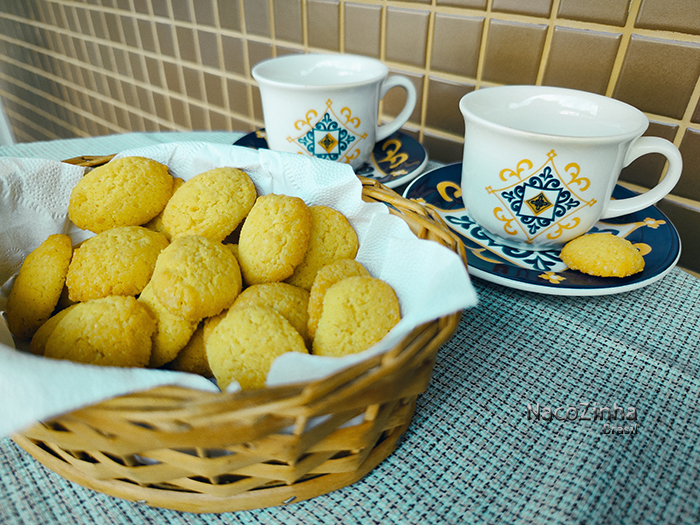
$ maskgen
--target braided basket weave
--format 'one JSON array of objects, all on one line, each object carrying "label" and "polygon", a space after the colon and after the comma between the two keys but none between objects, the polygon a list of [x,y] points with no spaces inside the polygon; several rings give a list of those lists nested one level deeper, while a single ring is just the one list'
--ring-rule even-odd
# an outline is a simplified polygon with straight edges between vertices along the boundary
[{"label": "braided basket weave", "polygon": [[[39,462],[64,477],[85,487],[124,499],[144,502],[153,506],[189,512],[223,512],[277,506],[312,498],[357,482],[392,452],[413,418],[417,396],[427,389],[438,349],[456,331],[461,311],[419,326],[392,350],[318,381],[235,393],[213,393],[179,387],[163,387],[114,398],[32,426],[12,439]],[[391,212],[405,220],[417,237],[433,240],[456,252],[466,265],[465,247],[433,210],[406,199],[373,180],[362,178],[364,200],[387,204]],[[85,166],[97,166],[112,159],[108,157],[79,157],[65,162]],[[343,425],[354,418],[359,424]]]}]

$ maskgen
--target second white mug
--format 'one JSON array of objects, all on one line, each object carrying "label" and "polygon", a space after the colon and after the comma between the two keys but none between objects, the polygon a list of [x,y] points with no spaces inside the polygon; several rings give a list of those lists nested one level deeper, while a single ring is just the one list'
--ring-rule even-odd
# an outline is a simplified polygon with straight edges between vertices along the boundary
[{"label": "second white mug", "polygon": [[[416,100],[415,88],[408,78],[398,75],[388,77],[388,68],[380,60],[356,55],[305,54],[284,56],[260,62],[251,71],[260,89],[267,142],[270,149],[308,155],[323,159],[348,163],[356,169],[368,160],[375,144],[399,130],[406,122],[415,108]],[[378,125],[379,102],[392,87],[402,87],[407,93],[406,105],[394,120],[384,125]]]}]

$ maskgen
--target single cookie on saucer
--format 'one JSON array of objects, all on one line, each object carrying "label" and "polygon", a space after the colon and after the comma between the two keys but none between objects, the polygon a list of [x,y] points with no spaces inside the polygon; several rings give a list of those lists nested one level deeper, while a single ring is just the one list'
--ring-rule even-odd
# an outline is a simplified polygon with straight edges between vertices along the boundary
[{"label": "single cookie on saucer", "polygon": [[109,162],[90,171],[76,184],[71,193],[69,205],[69,217],[74,224],[80,228],[99,233],[115,227],[143,225],[161,213],[172,194],[173,178],[165,165],[144,157],[124,157]]},{"label": "single cookie on saucer", "polygon": [[626,277],[642,271],[645,265],[643,257],[637,248],[625,239],[606,232],[588,234],[580,236],[566,244],[560,253],[560,258],[570,269],[577,270],[590,275],[601,277]]},{"label": "single cookie on saucer", "polygon": [[364,351],[382,339],[400,320],[400,308],[398,299],[392,287],[384,281],[370,277],[348,277],[331,286],[324,295],[323,308],[313,341],[312,353],[316,355],[340,357]]},{"label": "single cookie on saucer", "polygon": [[51,316],[61,296],[72,255],[72,243],[70,237],[60,234],[50,236],[26,257],[15,280],[9,295],[6,308],[8,326],[12,334],[19,339],[26,340],[30,339],[44,322]]}]

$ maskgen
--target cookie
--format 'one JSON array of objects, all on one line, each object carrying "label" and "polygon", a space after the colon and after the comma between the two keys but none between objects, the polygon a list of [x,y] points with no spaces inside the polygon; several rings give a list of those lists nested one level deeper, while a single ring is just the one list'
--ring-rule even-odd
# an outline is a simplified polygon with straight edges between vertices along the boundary
[{"label": "cookie", "polygon": [[308,208],[302,199],[284,195],[270,194],[258,198],[242,226],[238,246],[238,254],[244,281],[248,285],[281,281],[291,276],[304,257],[309,243],[311,228],[311,218]]},{"label": "cookie", "polygon": [[[145,227],[151,230],[159,232],[164,234],[169,241],[173,238],[172,237],[165,227],[163,223],[163,210],[158,215],[143,225]],[[179,187],[183,185],[185,181],[180,178],[173,178],[173,186],[172,193],[176,192]]]},{"label": "cookie", "polygon": [[242,287],[241,274],[236,257],[222,243],[200,236],[181,236],[174,238],[172,243],[162,251],[156,263],[151,280],[153,291],[159,302],[172,314],[190,321],[198,322],[204,318],[216,315],[232,304],[240,292]]},{"label": "cookie", "polygon": [[302,288],[281,282],[259,284],[248,287],[238,296],[232,307],[235,308],[255,305],[264,306],[271,308],[284,317],[300,334],[306,343],[309,344],[308,331],[308,310],[309,292]]},{"label": "cookie", "polygon": [[149,366],[154,368],[159,367],[173,360],[188,342],[197,328],[197,322],[188,320],[173,314],[160,303],[153,292],[152,287],[149,282],[140,294],[138,300],[149,308],[156,321],[156,330],[152,338],[152,345]]},{"label": "cookie", "polygon": [[333,285],[347,277],[360,276],[370,277],[370,273],[360,263],[353,259],[340,259],[321,268],[317,273],[309,295],[308,317],[308,336],[313,340],[323,308],[323,299],[327,290]]},{"label": "cookie", "polygon": [[203,323],[196,330],[188,342],[179,352],[177,356],[169,365],[169,369],[185,372],[201,375],[205,377],[213,377],[206,355],[204,340],[204,336]]},{"label": "cookie", "polygon": [[64,285],[72,254],[72,245],[70,237],[60,234],[50,236],[26,257],[14,282],[7,301],[6,311],[8,327],[13,335],[19,339],[29,340],[39,328],[52,314],[60,298]]},{"label": "cookie", "polygon": [[46,343],[45,356],[57,359],[65,359],[81,363],[105,366],[130,367],[143,367],[148,364],[151,350],[151,337],[156,328],[156,323],[146,306],[130,296],[111,296],[75,305],[57,324]]},{"label": "cookie", "polygon": [[644,267],[644,258],[637,248],[625,239],[607,232],[601,233],[586,234],[575,239],[566,244],[560,253],[560,259],[571,269],[580,271],[587,274],[602,277],[626,277],[642,271]]},{"label": "cookie", "polygon": [[141,157],[123,157],[98,167],[88,172],[76,185],[71,192],[68,211],[70,220],[79,228],[99,233],[115,227],[142,225],[157,216],[164,208],[172,194],[173,179],[166,166],[153,160]]},{"label": "cookie", "polygon": [[353,259],[357,254],[359,246],[357,235],[347,219],[342,213],[329,207],[317,205],[308,207],[311,217],[311,230],[309,244],[303,260],[295,269],[292,275],[286,282],[310,291],[317,272],[326,265],[338,259]]},{"label": "cookie", "polygon": [[209,365],[220,389],[225,390],[235,379],[243,389],[254,389],[264,387],[267,374],[274,359],[287,352],[308,353],[301,336],[285,318],[270,308],[258,306],[249,306],[238,308],[232,308],[214,329],[206,341],[206,353]]},{"label": "cookie", "polygon": [[312,353],[317,355],[339,357],[360,352],[367,349],[382,339],[400,320],[400,311],[399,302],[392,287],[382,280],[370,277],[348,277],[331,286],[326,292],[323,303],[323,309],[313,341]]},{"label": "cookie", "polygon": [[60,321],[76,305],[73,305],[61,310],[42,324],[32,337],[29,348],[31,354],[36,355],[44,355],[46,344],[53,331]]},{"label": "cookie", "polygon": [[238,225],[246,216],[255,202],[257,194],[254,184],[248,175],[241,170],[229,167],[223,167],[210,170],[197,175],[186,182],[176,191],[165,207],[163,214],[163,225],[172,237],[187,235],[200,235],[218,241],[223,241]]},{"label": "cookie", "polygon": [[169,243],[164,235],[138,226],[125,226],[108,230],[84,241],[75,251],[67,273],[66,284],[70,301],[81,302],[114,295],[138,295],[149,281],[160,253]]}]

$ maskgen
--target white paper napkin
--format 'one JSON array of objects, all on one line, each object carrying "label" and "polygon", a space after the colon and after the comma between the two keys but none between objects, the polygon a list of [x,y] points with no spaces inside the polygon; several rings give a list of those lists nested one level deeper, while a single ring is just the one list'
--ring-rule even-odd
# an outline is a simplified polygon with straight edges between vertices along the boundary
[{"label": "white paper napkin", "polygon": [[[436,243],[416,238],[402,219],[389,214],[385,204],[363,202],[361,195],[361,184],[349,166],[297,155],[200,142],[185,142],[151,146],[122,152],[117,157],[139,155],[167,164],[174,175],[185,180],[214,167],[231,166],[241,168],[252,177],[259,194],[279,193],[300,197],[309,205],[321,204],[333,207],[346,215],[358,234],[361,246],[357,258],[373,275],[386,281],[395,289],[401,305],[402,319],[383,340],[365,352],[344,358],[332,358],[291,353],[277,358],[268,375],[268,385],[276,385],[325,377],[357,361],[390,349],[417,325],[477,304],[477,297],[462,262],[455,253]],[[99,367],[37,357],[11,348],[0,340],[0,436],[16,432],[36,421],[49,418],[112,397],[161,385],[180,385],[191,388],[213,391],[218,390],[209,380],[192,374],[160,370]],[[74,227],[67,217],[70,190],[83,174],[83,169],[58,162],[39,159],[2,158],[0,165],[0,311],[4,309],[13,278],[25,257],[52,233],[67,233],[77,242],[92,234]]]}]

